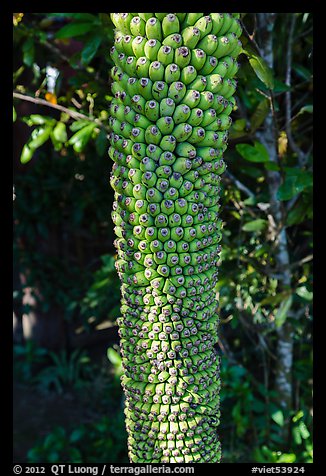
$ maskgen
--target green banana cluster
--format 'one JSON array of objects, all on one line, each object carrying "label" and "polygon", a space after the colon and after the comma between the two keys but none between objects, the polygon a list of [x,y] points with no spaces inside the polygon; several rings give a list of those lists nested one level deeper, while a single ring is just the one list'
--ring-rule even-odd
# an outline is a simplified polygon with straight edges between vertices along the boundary
[{"label": "green banana cluster", "polygon": [[220,176],[225,169],[223,155],[226,150],[236,87],[235,75],[238,69],[237,57],[241,50],[239,14],[219,13],[112,13],[111,18],[116,28],[114,45],[110,51],[115,65],[111,70],[113,99],[110,108],[110,123],[111,129],[109,155],[114,162],[110,180],[115,193],[112,218],[115,225],[117,257],[116,266],[121,283],[121,315],[118,320],[124,373],[122,383],[126,399],[125,409],[130,462],[171,463],[220,462],[221,452],[217,431],[219,420],[219,358],[214,347],[217,341],[217,302],[214,289],[217,281],[221,234],[221,221],[219,217]]}]

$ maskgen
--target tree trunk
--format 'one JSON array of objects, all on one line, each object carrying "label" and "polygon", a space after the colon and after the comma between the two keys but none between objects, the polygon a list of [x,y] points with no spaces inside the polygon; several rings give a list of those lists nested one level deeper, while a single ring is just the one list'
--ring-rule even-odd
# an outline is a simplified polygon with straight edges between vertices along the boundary
[{"label": "tree trunk", "polygon": [[[277,364],[275,370],[275,387],[279,400],[279,404],[284,414],[285,419],[284,432],[284,437],[288,438],[289,422],[289,415],[292,405],[292,374],[293,352],[293,332],[292,325],[286,320],[283,325],[276,329],[277,337]],[[267,180],[269,189],[271,210],[271,214],[274,220],[275,252],[274,256],[276,268],[282,270],[279,274],[279,292],[289,290],[291,283],[290,263],[286,231],[283,219],[282,204],[277,197],[277,192],[282,180],[280,171],[267,171]],[[277,13],[258,13],[258,29],[260,36],[260,53],[267,63],[269,67],[273,70],[273,30]],[[278,163],[277,149],[277,139],[272,108],[265,120],[263,131],[258,134],[260,140],[266,148],[269,154],[270,160],[275,163]]]}]

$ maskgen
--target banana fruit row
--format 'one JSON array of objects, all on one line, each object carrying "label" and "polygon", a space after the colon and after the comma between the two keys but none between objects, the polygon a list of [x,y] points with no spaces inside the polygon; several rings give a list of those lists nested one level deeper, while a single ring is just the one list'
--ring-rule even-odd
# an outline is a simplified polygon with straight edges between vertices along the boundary
[{"label": "banana fruit row", "polygon": [[114,43],[110,51],[114,66],[111,72],[113,98],[110,107],[110,142],[109,155],[113,162],[110,181],[115,193],[112,217],[115,226],[117,257],[116,266],[121,283],[121,316],[118,320],[124,373],[122,381],[125,397],[125,409],[129,456],[132,463],[169,463],[220,462],[221,450],[217,432],[219,421],[219,359],[216,350],[218,320],[215,287],[218,278],[221,232],[221,221],[219,217],[220,178],[226,167],[223,157],[228,144],[228,130],[232,122],[230,116],[235,105],[236,75],[239,66],[237,58],[241,50],[239,14],[217,13],[112,13],[111,18],[116,28]]}]

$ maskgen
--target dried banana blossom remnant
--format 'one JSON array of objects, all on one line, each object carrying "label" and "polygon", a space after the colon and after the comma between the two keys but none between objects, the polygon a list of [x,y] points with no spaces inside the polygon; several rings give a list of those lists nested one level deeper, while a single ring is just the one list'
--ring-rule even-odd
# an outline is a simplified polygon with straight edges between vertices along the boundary
[{"label": "dried banana blossom remnant", "polygon": [[111,184],[116,194],[112,215],[115,226],[117,257],[116,265],[121,282],[122,304],[118,322],[124,371],[122,383],[126,399],[125,410],[130,462],[167,463],[220,462],[221,452],[217,431],[219,420],[219,359],[214,347],[217,341],[217,303],[214,290],[217,281],[221,234],[221,222],[219,215],[220,176],[225,169],[223,155],[226,150],[236,87],[235,75],[238,69],[237,57],[241,49],[239,14],[215,13],[206,16],[202,13],[112,13],[111,17],[116,29],[111,55],[115,65],[111,70],[113,99],[110,107],[111,145],[108,154],[114,162],[111,175]]}]

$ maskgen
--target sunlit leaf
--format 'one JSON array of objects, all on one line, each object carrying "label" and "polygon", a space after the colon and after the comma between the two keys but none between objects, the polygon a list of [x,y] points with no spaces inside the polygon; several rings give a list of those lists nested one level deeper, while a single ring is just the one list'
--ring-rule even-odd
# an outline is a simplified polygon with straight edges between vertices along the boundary
[{"label": "sunlit leaf", "polygon": [[293,453],[285,453],[281,455],[277,460],[278,463],[294,463],[296,460],[296,455]]},{"label": "sunlit leaf", "polygon": [[284,424],[284,416],[282,411],[281,410],[277,410],[273,413],[272,413],[271,417],[276,424],[282,427]]},{"label": "sunlit leaf", "polygon": [[66,126],[64,123],[60,122],[59,121],[55,127],[54,127],[53,131],[53,135],[56,140],[63,143],[67,141],[67,135]]},{"label": "sunlit leaf", "polygon": [[264,162],[268,162],[269,160],[269,156],[265,146],[257,141],[255,141],[253,146],[249,144],[238,144],[236,145],[236,149],[241,156],[245,159],[251,162],[258,162],[256,163]]},{"label": "sunlit leaf", "polygon": [[22,150],[21,156],[20,158],[20,162],[23,164],[25,164],[31,160],[33,156],[34,152],[34,151],[29,148],[27,144],[25,144]]},{"label": "sunlit leaf", "polygon": [[41,114],[30,114],[32,115],[22,117],[22,121],[24,122],[30,127],[36,125],[46,125],[44,124],[54,125],[56,121],[52,117],[40,115]]},{"label": "sunlit leaf", "polygon": [[287,150],[288,140],[287,135],[285,131],[280,131],[280,133],[278,139],[278,153],[280,157],[282,157],[286,154]]},{"label": "sunlit leaf", "polygon": [[88,125],[81,129],[76,132],[69,140],[69,144],[72,145],[74,150],[79,153],[79,152],[83,151],[90,139],[93,131],[95,127],[95,123],[89,123]]},{"label": "sunlit leaf", "polygon": [[24,15],[24,13],[13,13],[13,25],[16,26],[21,22]]},{"label": "sunlit leaf", "polygon": [[299,424],[300,433],[303,439],[308,439],[310,437],[310,433],[306,425],[302,420]]},{"label": "sunlit leaf", "polygon": [[69,127],[71,131],[75,132],[81,129],[89,124],[89,121],[87,120],[76,120]]},{"label": "sunlit leaf", "polygon": [[246,55],[252,68],[256,74],[259,79],[264,83],[267,88],[272,89],[274,88],[274,84],[273,73],[271,69],[266,62],[250,45],[246,45],[246,48],[242,50]]},{"label": "sunlit leaf", "polygon": [[296,289],[296,294],[302,298],[308,301],[312,301],[313,297],[313,292],[307,290],[306,286],[303,286]]},{"label": "sunlit leaf", "polygon": [[49,139],[52,128],[51,126],[45,126],[44,128],[40,127],[36,129],[34,129],[31,135],[31,139],[28,143],[29,148],[34,150],[38,148],[42,145]]}]

